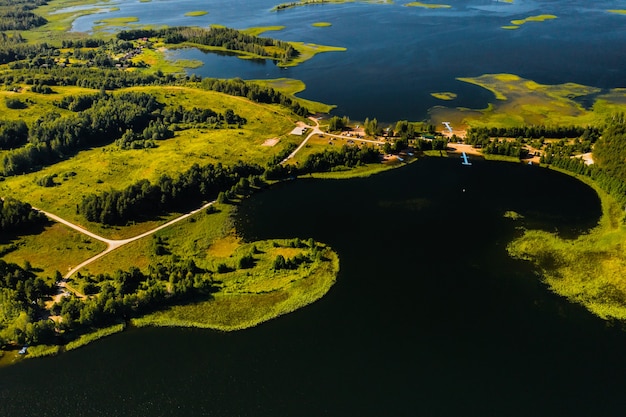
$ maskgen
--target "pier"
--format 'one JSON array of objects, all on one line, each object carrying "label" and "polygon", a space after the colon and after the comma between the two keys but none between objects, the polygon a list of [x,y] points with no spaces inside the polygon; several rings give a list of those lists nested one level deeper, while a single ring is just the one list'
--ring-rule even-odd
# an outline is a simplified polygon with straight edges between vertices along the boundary
[{"label": "pier", "polygon": [[462,158],[463,160],[462,165],[472,165],[472,164],[469,160],[465,152],[462,152]]}]

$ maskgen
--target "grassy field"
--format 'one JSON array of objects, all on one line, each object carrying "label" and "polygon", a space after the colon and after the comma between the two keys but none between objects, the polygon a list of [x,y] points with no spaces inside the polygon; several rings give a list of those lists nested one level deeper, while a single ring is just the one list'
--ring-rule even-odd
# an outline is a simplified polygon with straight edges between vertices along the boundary
[{"label": "grassy field", "polygon": [[27,260],[41,277],[53,277],[57,270],[63,275],[74,266],[104,250],[107,246],[99,241],[95,240],[57,223],[53,223],[38,235],[26,235],[15,239],[8,244],[0,245],[0,249],[11,247],[16,248],[1,256],[4,261],[23,265]]},{"label": "grassy field", "polygon": [[593,313],[604,319],[626,319],[626,282],[623,278],[626,274],[626,230],[624,224],[624,212],[615,201],[586,177],[578,177],[581,181],[585,182],[595,189],[600,198],[602,206],[602,216],[597,227],[573,240],[562,239],[555,234],[536,230],[529,230],[509,245],[508,250],[512,256],[531,261],[541,270],[543,278],[552,291],[574,302],[582,304]]},{"label": "grassy field", "polygon": [[[213,266],[207,260],[209,253],[209,248],[217,242],[230,236],[234,231],[231,217],[234,207],[230,205],[216,205],[218,211],[213,213],[199,212],[192,217],[156,233],[154,236],[163,239],[169,252],[182,258],[192,258],[201,267]],[[101,258],[84,268],[83,273],[88,274],[110,273],[119,269],[126,270],[133,266],[142,269],[145,273],[149,264],[160,260],[154,253],[154,237],[150,236],[131,243]]]},{"label": "grassy field", "polygon": [[[257,104],[244,99],[213,92],[184,87],[140,87],[127,90],[142,91],[152,94],[164,103],[179,104],[185,107],[209,108],[221,113],[230,108],[249,121],[240,129],[222,129],[194,128],[178,131],[174,138],[158,142],[158,148],[138,150],[120,150],[115,144],[83,151],[68,159],[34,173],[8,178],[0,184],[0,194],[12,196],[76,222],[103,235],[115,238],[128,237],[149,229],[162,220],[124,228],[103,228],[99,225],[86,223],[76,212],[76,204],[80,203],[82,195],[123,188],[141,179],[156,180],[162,173],[174,176],[196,163],[203,165],[210,163],[234,164],[238,161],[263,164],[290,143],[300,142],[300,138],[288,134],[294,125],[295,120],[293,115],[279,106]],[[34,119],[37,114],[53,110],[49,95],[40,97],[24,92],[19,98],[37,100],[37,104],[24,111],[24,119]],[[37,177],[58,174],[58,185],[54,187],[42,187],[36,184]],[[84,89],[79,90],[65,87],[55,95],[57,101],[64,94],[85,93]],[[279,142],[273,146],[264,146],[266,139],[278,138]],[[6,111],[8,116],[18,118],[21,114],[16,111]],[[15,93],[0,92],[0,106],[5,105],[2,96]]]}]

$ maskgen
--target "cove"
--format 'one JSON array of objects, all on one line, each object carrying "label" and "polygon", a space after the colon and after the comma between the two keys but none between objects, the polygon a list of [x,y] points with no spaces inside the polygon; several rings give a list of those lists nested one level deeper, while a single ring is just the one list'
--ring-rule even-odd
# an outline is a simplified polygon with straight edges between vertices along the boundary
[{"label": "cove", "polygon": [[[458,158],[432,158],[367,178],[342,181],[307,179],[286,182],[246,200],[239,208],[238,227],[245,239],[307,236],[330,244],[342,257],[339,280],[326,297],[303,309],[245,331],[224,333],[192,329],[133,329],[55,358],[31,360],[0,370],[0,415],[41,416],[349,416],[463,416],[619,416],[626,404],[623,394],[626,383],[625,333],[547,291],[529,264],[508,258],[505,247],[521,226],[542,228],[572,237],[595,226],[600,214],[599,200],[590,188],[568,176],[550,170],[518,164],[474,161],[471,167],[462,166]],[[516,221],[504,217],[505,211],[516,211],[525,219]]]}]

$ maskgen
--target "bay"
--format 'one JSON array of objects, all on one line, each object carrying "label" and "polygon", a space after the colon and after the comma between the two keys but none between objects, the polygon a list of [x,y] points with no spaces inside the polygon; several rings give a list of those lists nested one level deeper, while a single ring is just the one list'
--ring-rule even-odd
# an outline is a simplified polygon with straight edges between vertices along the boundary
[{"label": "bay", "polygon": [[[469,168],[456,159],[428,159],[369,178],[342,181],[302,179],[281,184],[248,200],[239,209],[237,225],[246,239],[277,237],[312,237],[330,244],[341,256],[341,270],[337,283],[326,297],[306,308],[248,330],[230,333],[191,329],[133,329],[55,358],[31,360],[0,370],[0,414],[27,416],[277,416],[403,415],[456,416],[460,415],[553,416],[620,415],[625,404],[621,393],[626,385],[626,361],[622,353],[626,334],[549,292],[529,264],[509,258],[505,247],[522,226],[540,227],[572,238],[596,224],[601,209],[593,190],[572,178],[546,169],[518,164],[477,161]],[[517,222],[503,215],[512,210],[525,217]]]}]

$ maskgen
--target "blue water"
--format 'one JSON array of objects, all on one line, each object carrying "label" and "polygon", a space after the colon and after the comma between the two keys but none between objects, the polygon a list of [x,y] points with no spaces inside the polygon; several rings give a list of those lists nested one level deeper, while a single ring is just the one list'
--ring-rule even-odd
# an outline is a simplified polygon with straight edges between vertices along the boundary
[{"label": "blue water", "polygon": [[[304,80],[307,88],[302,97],[337,105],[336,114],[347,115],[356,120],[372,117],[391,122],[402,119],[419,120],[427,118],[429,108],[436,105],[484,109],[494,96],[480,88],[457,81],[456,77],[471,77],[489,73],[513,73],[544,84],[572,82],[603,88],[625,87],[624,70],[626,66],[625,30],[626,16],[610,13],[606,10],[624,8],[623,1],[531,1],[517,0],[512,4],[489,0],[449,1],[451,9],[429,9],[403,6],[404,2],[389,5],[354,3],[305,6],[274,12],[269,11],[279,1],[253,0],[242,3],[230,1],[154,1],[146,3],[134,1],[106,2],[106,7],[119,7],[119,11],[82,17],[75,21],[73,31],[90,31],[97,20],[107,17],[138,16],[139,24],[204,26],[219,24],[237,28],[277,25],[285,26],[284,30],[264,34],[279,39],[346,47],[348,51],[320,54],[299,67],[281,70],[269,60],[265,65],[191,50],[173,52],[172,56],[181,59],[201,59],[205,65],[188,72],[210,77],[240,77],[246,79],[288,77]],[[512,20],[540,14],[554,14],[558,19],[541,22],[529,22],[515,30],[501,29]],[[448,103],[434,98],[430,93],[450,90],[459,96]],[[199,17],[185,17],[184,12],[203,9],[209,14]],[[331,22],[331,27],[317,28],[310,25],[319,21]]]}]

